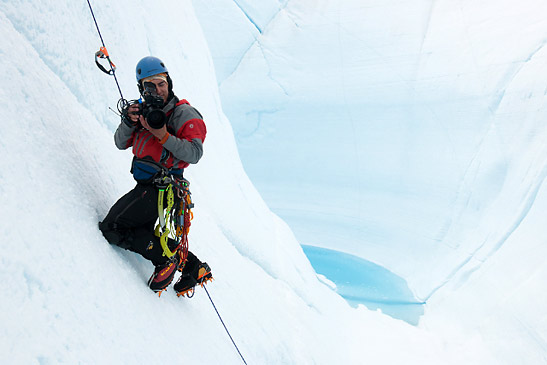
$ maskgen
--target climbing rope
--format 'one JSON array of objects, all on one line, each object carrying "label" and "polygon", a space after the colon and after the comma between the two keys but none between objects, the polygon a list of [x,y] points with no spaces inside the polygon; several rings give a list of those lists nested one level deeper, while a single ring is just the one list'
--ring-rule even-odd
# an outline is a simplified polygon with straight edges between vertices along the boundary
[{"label": "climbing rope", "polygon": [[213,306],[213,307],[217,314],[221,322],[231,341],[236,349],[244,364],[247,365],[247,364],[239,349],[236,344],[231,335],[223,320],[218,311],[206,287],[207,286],[203,286]]}]

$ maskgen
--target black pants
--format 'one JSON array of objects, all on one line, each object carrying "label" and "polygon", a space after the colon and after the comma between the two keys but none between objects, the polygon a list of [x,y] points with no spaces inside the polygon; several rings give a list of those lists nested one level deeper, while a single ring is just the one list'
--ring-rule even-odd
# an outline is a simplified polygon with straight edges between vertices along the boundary
[{"label": "black pants", "polygon": [[[166,263],[169,259],[163,253],[159,238],[154,234],[155,224],[158,218],[158,189],[152,185],[137,184],[133,189],[119,199],[111,208],[109,212],[103,221],[99,223],[99,227],[105,237],[109,243],[113,244],[140,254],[155,265],[160,265]],[[199,262],[195,256],[189,252],[188,255],[188,264],[194,267],[194,261]],[[168,245],[170,249],[174,249],[177,245],[176,241],[169,238]]]}]

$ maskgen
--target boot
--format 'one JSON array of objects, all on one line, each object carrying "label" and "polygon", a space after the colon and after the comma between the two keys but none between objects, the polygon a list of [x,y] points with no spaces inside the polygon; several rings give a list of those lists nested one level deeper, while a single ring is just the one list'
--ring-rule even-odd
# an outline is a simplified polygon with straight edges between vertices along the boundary
[{"label": "boot", "polygon": [[209,265],[204,262],[198,265],[196,270],[184,270],[179,280],[175,283],[174,288],[178,296],[183,296],[185,295],[189,297],[193,296],[195,286],[198,284],[202,286],[209,281],[213,279]]},{"label": "boot", "polygon": [[150,278],[148,282],[149,287],[155,292],[160,292],[167,288],[172,281],[177,270],[179,266],[179,255],[175,255],[175,257],[173,260],[169,260],[165,263],[156,266],[154,272]]}]

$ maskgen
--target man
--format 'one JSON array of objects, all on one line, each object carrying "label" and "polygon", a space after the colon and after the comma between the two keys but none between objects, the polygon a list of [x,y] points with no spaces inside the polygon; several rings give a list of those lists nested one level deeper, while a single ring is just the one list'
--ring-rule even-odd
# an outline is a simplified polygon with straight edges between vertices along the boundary
[{"label": "man", "polygon": [[137,103],[131,103],[122,110],[122,120],[115,133],[115,144],[120,149],[131,148],[134,155],[131,171],[137,183],[136,187],[119,199],[112,207],[103,221],[99,223],[99,227],[108,242],[140,254],[155,265],[155,269],[147,284],[154,292],[161,292],[171,283],[177,270],[182,271],[181,276],[174,286],[175,291],[180,295],[191,293],[197,283],[202,284],[213,278],[208,264],[200,261],[193,253],[188,251],[187,262],[183,263],[182,254],[178,242],[169,238],[167,244],[170,250],[177,250],[175,255],[171,258],[166,257],[155,229],[155,225],[158,218],[158,201],[159,191],[154,180],[162,170],[176,180],[181,181],[183,172],[186,167],[199,161],[203,153],[203,144],[206,134],[206,127],[200,113],[185,100],[180,100],[173,92],[173,84],[166,67],[159,58],[148,56],[139,61],[136,68],[136,76],[139,90],[145,101],[144,105]]}]

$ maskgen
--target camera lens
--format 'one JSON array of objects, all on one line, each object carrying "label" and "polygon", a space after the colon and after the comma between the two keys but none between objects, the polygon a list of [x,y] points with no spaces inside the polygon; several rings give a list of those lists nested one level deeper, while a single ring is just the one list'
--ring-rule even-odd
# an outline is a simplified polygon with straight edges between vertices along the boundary
[{"label": "camera lens", "polygon": [[152,109],[147,113],[146,118],[147,121],[150,127],[154,129],[159,129],[163,127],[165,125],[166,121],[166,116],[162,109]]}]

